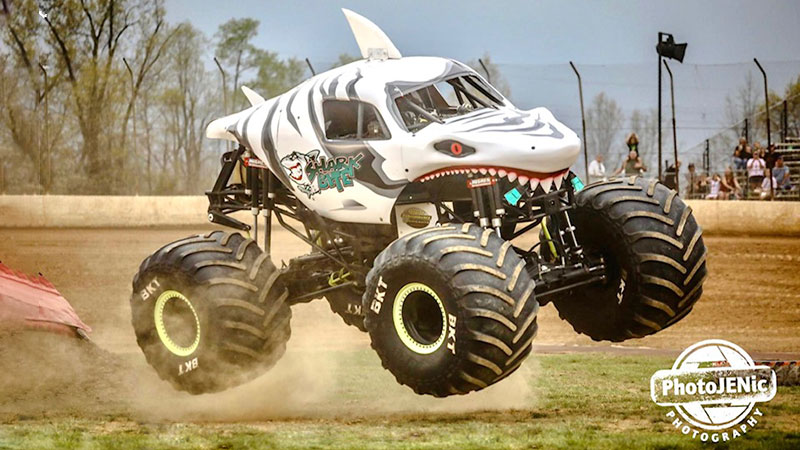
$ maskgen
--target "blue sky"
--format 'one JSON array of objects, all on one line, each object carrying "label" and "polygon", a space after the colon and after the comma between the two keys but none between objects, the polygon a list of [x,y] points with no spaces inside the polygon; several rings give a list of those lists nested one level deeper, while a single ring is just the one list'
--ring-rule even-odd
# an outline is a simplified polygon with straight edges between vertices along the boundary
[{"label": "blue sky", "polygon": [[[439,55],[467,61],[488,52],[500,66],[512,89],[512,99],[520,107],[547,106],[568,125],[579,128],[579,111],[575,78],[567,63],[572,59],[583,73],[586,102],[603,90],[621,105],[625,113],[657,106],[655,46],[658,30],[673,33],[678,41],[689,43],[684,65],[674,64],[679,133],[678,142],[687,149],[724,124],[724,97],[740,86],[749,70],[760,77],[751,58],[758,57],[770,74],[771,89],[781,92],[788,81],[800,74],[800,1],[568,1],[401,1],[331,0],[255,1],[167,0],[168,18],[173,22],[188,20],[211,37],[222,22],[234,17],[252,17],[261,21],[256,45],[287,57],[308,58],[319,68],[327,67],[341,53],[358,54],[358,49],[339,8],[347,7],[373,20],[386,32],[404,55]],[[669,99],[666,93],[664,114],[668,113]]]}]

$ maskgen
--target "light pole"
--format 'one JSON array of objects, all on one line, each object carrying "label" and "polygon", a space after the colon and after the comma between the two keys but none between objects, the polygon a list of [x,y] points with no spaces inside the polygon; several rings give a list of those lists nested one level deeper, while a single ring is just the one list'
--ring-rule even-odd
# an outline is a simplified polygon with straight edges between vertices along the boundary
[{"label": "light pole", "polygon": [[662,107],[661,84],[662,78],[661,65],[662,57],[674,59],[682,63],[685,54],[687,43],[675,43],[673,35],[668,33],[658,32],[658,42],[656,48],[658,56],[658,179],[662,180],[662,153],[661,114]]},{"label": "light pole", "polygon": [[671,107],[672,123],[673,147],[674,154],[675,182],[675,189],[677,193],[680,193],[679,182],[679,170],[678,155],[676,131],[675,103],[674,90],[673,75],[669,66],[665,59],[663,62],[666,68],[670,78]]},{"label": "light pole", "polygon": [[[767,147],[768,151],[772,152],[771,145],[770,111],[768,85],[767,74],[757,59],[758,58],[754,58],[755,63],[761,72],[764,80],[766,122],[767,132]],[[770,163],[768,168],[770,180],[770,199],[774,199],[774,188],[772,180],[772,168]]]},{"label": "light pole", "polygon": [[570,61],[569,63],[571,67],[576,75],[578,80],[579,94],[582,124],[583,145],[584,149],[585,169],[586,183],[590,182],[588,171],[588,153],[586,133],[585,115],[584,108],[584,104],[582,88],[582,78],[575,65]]}]

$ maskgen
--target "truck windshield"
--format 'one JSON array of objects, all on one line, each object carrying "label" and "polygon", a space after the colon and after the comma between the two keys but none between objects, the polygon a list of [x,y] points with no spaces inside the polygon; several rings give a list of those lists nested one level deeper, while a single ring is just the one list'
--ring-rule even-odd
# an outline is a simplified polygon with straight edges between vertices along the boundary
[{"label": "truck windshield", "polygon": [[484,108],[497,108],[503,104],[502,100],[484,82],[474,75],[461,75],[417,89],[395,99],[395,103],[408,130],[413,132],[421,129],[433,122],[443,123],[446,119],[466,114]]}]

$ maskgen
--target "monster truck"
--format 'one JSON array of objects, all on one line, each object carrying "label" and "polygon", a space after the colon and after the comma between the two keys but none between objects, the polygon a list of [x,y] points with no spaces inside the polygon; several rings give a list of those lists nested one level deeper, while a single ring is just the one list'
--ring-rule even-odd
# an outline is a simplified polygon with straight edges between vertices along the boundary
[{"label": "monster truck", "polygon": [[[440,397],[480,390],[514,373],[531,351],[539,308],[550,302],[575,330],[596,340],[617,341],[647,336],[674,324],[689,313],[700,296],[706,275],[706,252],[699,227],[686,204],[659,181],[630,177],[584,185],[570,170],[579,153],[580,139],[546,109],[519,110],[468,65],[436,57],[404,57],[376,25],[355,13],[344,10],[364,59],[317,75],[269,101],[243,87],[252,107],[211,122],[206,136],[234,141],[238,146],[224,154],[220,173],[209,196],[209,221],[238,231],[215,231],[169,243],[144,260],[133,281],[132,320],[138,343],[159,375],[176,388],[197,394],[223,390],[260,375],[281,357],[290,334],[291,306],[324,297],[345,322],[367,332],[384,367],[415,392]],[[270,256],[273,220],[310,247],[312,251],[276,267]],[[243,222],[237,211],[251,212],[254,221]],[[264,217],[263,241],[259,242],[258,216]]]}]

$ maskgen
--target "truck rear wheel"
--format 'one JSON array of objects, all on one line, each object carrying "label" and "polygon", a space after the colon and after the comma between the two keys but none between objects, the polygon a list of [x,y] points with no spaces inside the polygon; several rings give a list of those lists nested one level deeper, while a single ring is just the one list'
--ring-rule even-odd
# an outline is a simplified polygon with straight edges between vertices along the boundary
[{"label": "truck rear wheel", "polygon": [[244,383],[266,371],[283,355],[290,333],[291,310],[285,301],[288,295],[285,288],[276,283],[279,271],[253,241],[238,234],[217,231],[204,235],[193,236],[168,244],[143,261],[133,281],[133,293],[131,297],[132,321],[138,343],[150,365],[154,367],[161,378],[169,382],[177,389],[196,394],[220,391]]},{"label": "truck rear wheel", "polygon": [[596,340],[621,341],[653,334],[676,323],[688,314],[702,294],[702,286],[706,276],[706,249],[703,242],[701,229],[691,214],[691,209],[671,190],[655,180],[630,177],[589,185],[576,195],[576,208],[571,214],[578,240],[587,254],[604,257],[608,282],[572,291],[555,299],[554,303],[561,317],[570,323],[577,332],[585,334]]},{"label": "truck rear wheel", "polygon": [[443,397],[482,389],[504,378],[517,369],[531,350],[531,343],[536,334],[538,305],[534,293],[534,284],[525,268],[525,264],[512,249],[510,243],[496,236],[495,232],[469,224],[429,228],[413,232],[395,241],[376,258],[374,267],[368,274],[364,302],[367,331],[384,367],[394,375],[399,383],[409,386],[417,393]]}]

